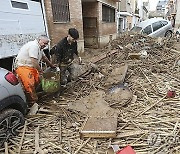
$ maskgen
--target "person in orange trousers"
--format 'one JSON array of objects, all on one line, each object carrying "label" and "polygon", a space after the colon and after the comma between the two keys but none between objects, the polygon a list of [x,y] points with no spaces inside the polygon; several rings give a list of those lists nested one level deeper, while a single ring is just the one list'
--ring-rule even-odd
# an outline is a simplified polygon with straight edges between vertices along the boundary
[{"label": "person in orange trousers", "polygon": [[40,81],[39,78],[39,73],[36,69],[29,67],[23,66],[19,66],[21,67],[18,67],[15,71],[21,81],[22,85],[23,84],[27,99],[28,100],[29,100],[31,104],[32,104],[38,100],[38,96],[37,98],[35,87],[36,88]]},{"label": "person in orange trousers", "polygon": [[28,101],[30,106],[37,102],[38,98],[37,94],[36,93],[36,88],[40,81],[40,75],[43,72],[40,66],[39,67],[39,62],[42,60],[47,63],[47,65],[53,68],[54,67],[55,67],[48,59],[43,52],[43,49],[48,45],[49,41],[48,37],[45,35],[40,35],[37,40],[31,41],[25,44],[20,50],[17,56],[16,61],[16,67],[15,71],[23,86],[24,86],[24,90],[26,94],[27,98]]}]

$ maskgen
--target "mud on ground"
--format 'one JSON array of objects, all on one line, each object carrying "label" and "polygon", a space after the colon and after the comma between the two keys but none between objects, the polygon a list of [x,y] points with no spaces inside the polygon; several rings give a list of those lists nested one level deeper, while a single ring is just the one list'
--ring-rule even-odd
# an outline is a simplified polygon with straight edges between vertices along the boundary
[{"label": "mud on ground", "polygon": [[[91,153],[98,154],[105,154],[110,145],[117,144],[121,149],[127,145],[131,145],[137,154],[158,153],[180,153],[180,131],[179,117],[180,111],[180,94],[179,86],[180,82],[179,63],[179,53],[174,46],[178,46],[175,40],[170,40],[156,39],[140,35],[123,35],[120,38],[109,43],[105,48],[97,50],[93,49],[83,58],[85,65],[89,65],[90,59],[97,55],[106,54],[106,58],[96,62],[94,69],[90,69],[67,86],[59,97],[55,97],[53,94],[44,96],[39,101],[41,107],[37,115],[31,116],[27,116],[25,125],[18,136],[8,141],[9,153],[15,153],[28,154],[37,153],[38,148],[41,153],[47,153],[58,154],[62,153],[77,154]],[[79,133],[84,122],[88,115],[113,115],[118,114],[117,133],[116,138],[94,139],[81,138]],[[116,77],[115,72],[119,75],[115,70],[125,64],[128,64],[128,70],[123,84],[130,90],[132,97],[125,102],[129,103],[122,103],[122,99],[118,100],[118,95],[111,96],[108,92],[118,83],[114,83],[114,78],[110,75]],[[167,98],[166,95],[169,89],[177,91],[175,98]],[[110,50],[117,50],[115,54],[109,55]],[[4,148],[2,148],[0,153],[4,153]],[[128,56],[132,53],[137,56]]]}]

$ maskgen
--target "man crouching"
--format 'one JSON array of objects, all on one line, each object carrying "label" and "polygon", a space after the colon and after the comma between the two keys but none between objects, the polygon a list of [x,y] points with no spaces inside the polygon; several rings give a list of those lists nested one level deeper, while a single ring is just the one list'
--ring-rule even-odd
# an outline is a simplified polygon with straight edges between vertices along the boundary
[{"label": "man crouching", "polygon": [[17,67],[15,71],[18,76],[24,87],[25,93],[30,106],[32,106],[38,99],[36,92],[36,88],[40,81],[40,74],[44,73],[39,65],[39,62],[42,60],[47,63],[47,65],[51,67],[55,67],[48,59],[43,52],[43,49],[47,46],[49,42],[49,38],[45,35],[40,35],[37,40],[31,41],[22,46],[22,47],[19,52],[16,59],[16,65]]}]

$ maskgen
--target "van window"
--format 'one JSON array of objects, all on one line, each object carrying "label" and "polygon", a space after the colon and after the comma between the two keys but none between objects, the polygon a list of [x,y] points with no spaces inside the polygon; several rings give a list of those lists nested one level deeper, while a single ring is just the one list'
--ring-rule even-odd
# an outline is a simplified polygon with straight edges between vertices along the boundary
[{"label": "van window", "polygon": [[28,4],[26,3],[15,1],[12,0],[11,3],[13,8],[26,9],[28,9]]},{"label": "van window", "polygon": [[153,30],[154,31],[158,30],[159,29],[163,26],[159,20],[158,22],[156,22],[152,24]]},{"label": "van window", "polygon": [[145,28],[144,29],[142,32],[143,34],[147,34],[148,35],[152,33],[152,29],[150,24],[149,26],[148,26]]}]

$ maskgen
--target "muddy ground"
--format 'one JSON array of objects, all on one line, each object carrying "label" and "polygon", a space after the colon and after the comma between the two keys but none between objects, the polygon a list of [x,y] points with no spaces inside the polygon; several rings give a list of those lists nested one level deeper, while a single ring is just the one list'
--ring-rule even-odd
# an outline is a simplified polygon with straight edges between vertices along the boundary
[{"label": "muddy ground", "polygon": [[[9,153],[33,154],[33,153],[66,154],[106,154],[110,145],[118,145],[120,149],[130,144],[137,154],[156,154],[180,153],[180,126],[179,122],[180,106],[180,92],[179,88],[180,82],[180,48],[179,43],[172,39],[170,40],[156,39],[140,35],[130,35],[126,34],[111,42],[104,49],[86,49],[85,53],[82,58],[83,62],[81,68],[83,74],[70,83],[63,90],[60,96],[56,94],[46,94],[42,96],[39,101],[40,108],[36,115],[26,116],[26,121],[25,125],[20,131],[19,135],[8,141],[8,149]],[[117,117],[116,138],[81,138],[80,132],[86,119],[93,116],[96,117]],[[128,67],[124,80],[119,72],[120,68],[126,64]],[[175,91],[176,94],[174,98],[167,97],[168,90]],[[101,60],[97,59],[103,54],[107,55]],[[5,149],[1,148],[1,153],[4,153]],[[110,51],[115,51],[112,55]],[[122,85],[124,90],[120,89]]]}]

